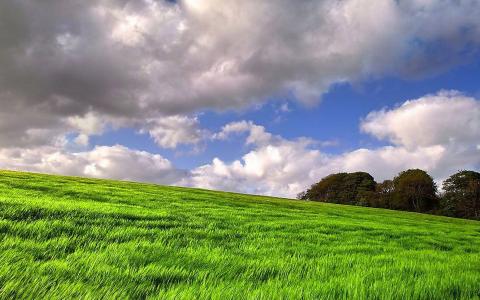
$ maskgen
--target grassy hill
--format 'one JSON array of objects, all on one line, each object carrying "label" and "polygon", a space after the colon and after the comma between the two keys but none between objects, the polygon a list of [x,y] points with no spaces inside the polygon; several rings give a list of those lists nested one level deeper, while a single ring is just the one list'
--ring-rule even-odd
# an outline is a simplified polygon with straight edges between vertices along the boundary
[{"label": "grassy hill", "polygon": [[0,171],[0,298],[59,298],[113,298],[118,299],[137,298],[282,299],[312,298],[333,299],[419,299],[480,298],[480,222],[385,210],[307,202],[202,190],[113,181]]}]

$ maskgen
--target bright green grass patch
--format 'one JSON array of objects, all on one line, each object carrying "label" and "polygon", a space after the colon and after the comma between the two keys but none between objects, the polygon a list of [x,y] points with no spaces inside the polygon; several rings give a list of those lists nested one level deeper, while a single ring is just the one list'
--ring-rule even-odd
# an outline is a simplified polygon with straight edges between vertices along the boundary
[{"label": "bright green grass patch", "polygon": [[70,298],[111,299],[299,299],[447,299],[451,298],[480,299],[480,222],[385,210],[289,200],[192,189],[133,183],[0,171],[0,298],[63,299]]}]

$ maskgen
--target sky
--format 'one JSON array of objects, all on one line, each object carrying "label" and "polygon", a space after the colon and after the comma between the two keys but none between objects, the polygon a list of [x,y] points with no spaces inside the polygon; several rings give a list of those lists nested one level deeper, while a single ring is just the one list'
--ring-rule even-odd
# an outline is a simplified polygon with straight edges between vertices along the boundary
[{"label": "sky", "polygon": [[241,1],[227,0],[102,0],[94,1],[60,0],[39,1],[5,0],[0,2],[0,168],[5,169],[148,182],[286,197],[293,197],[330,173],[361,171],[369,172],[379,182],[410,168],[423,168],[439,183],[460,169],[480,170],[480,4],[478,0],[302,0]]}]

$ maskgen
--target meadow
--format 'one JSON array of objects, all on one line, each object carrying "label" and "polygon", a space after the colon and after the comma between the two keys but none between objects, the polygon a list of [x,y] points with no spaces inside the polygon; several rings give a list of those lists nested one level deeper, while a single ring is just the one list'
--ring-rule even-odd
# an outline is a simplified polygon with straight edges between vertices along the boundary
[{"label": "meadow", "polygon": [[480,222],[389,210],[320,203],[148,184],[45,175],[0,170],[0,299],[65,299],[74,298],[97,299],[438,299],[480,299]]}]

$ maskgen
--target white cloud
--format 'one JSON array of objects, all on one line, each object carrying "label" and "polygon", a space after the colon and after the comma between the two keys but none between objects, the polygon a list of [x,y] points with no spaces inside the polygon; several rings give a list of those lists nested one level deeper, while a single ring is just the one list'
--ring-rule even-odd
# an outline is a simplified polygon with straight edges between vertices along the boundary
[{"label": "white cloud", "polygon": [[174,168],[170,161],[157,154],[154,154],[142,151],[131,150],[123,146],[116,145],[111,147],[103,146],[96,147],[90,151],[71,153],[65,151],[60,148],[48,147],[44,147],[29,149],[23,149],[13,148],[0,150],[0,169],[6,169],[21,170],[56,174],[60,174],[124,180],[130,180],[159,183],[164,184],[173,184],[185,177],[187,172]]},{"label": "white cloud", "polygon": [[402,105],[392,110],[383,110],[370,113],[362,123],[361,127],[364,132],[369,133],[380,139],[387,139],[397,145],[401,145],[410,148],[431,146],[435,145],[458,144],[473,144],[480,140],[480,102],[470,97],[465,96],[458,92],[454,91],[443,91],[433,95],[428,95],[418,99],[407,101]]},{"label": "white cloud", "polygon": [[290,110],[288,103],[284,103],[280,106],[279,111],[284,113],[291,112],[291,108]]},{"label": "white cloud", "polygon": [[88,146],[89,144],[90,139],[88,135],[84,134],[79,134],[74,140],[74,141],[77,145],[84,146]]},{"label": "white cloud", "polygon": [[224,162],[217,158],[214,159],[211,164],[205,165],[192,170],[192,174],[188,184],[193,186],[249,193],[283,196],[294,196],[299,192],[309,183],[313,182],[313,175],[312,171],[326,162],[328,158],[317,150],[312,150],[308,149],[309,142],[305,140],[290,141],[282,140],[271,144],[259,146],[254,149],[243,156],[242,160],[237,160],[231,163]]},{"label": "white cloud", "polygon": [[73,131],[79,133],[75,140],[76,143],[83,146],[87,146],[89,143],[89,136],[93,135],[97,135],[102,134],[106,126],[106,121],[96,114],[91,112],[89,112],[83,116],[71,116],[66,119],[66,123],[71,129]]},{"label": "white cloud", "polygon": [[200,129],[198,119],[179,115],[172,116],[164,117],[148,121],[147,128],[141,131],[148,131],[149,134],[160,147],[167,148],[176,148],[178,145],[183,144],[197,145],[199,143],[206,137],[207,133],[205,130]]},{"label": "white cloud", "polygon": [[224,140],[228,139],[229,136],[236,133],[240,133],[249,132],[248,136],[246,140],[247,145],[254,144],[263,144],[267,143],[272,139],[272,135],[270,133],[266,132],[264,127],[257,125],[250,121],[241,121],[237,122],[233,122],[228,124],[223,127],[221,131],[213,135],[213,139]]},{"label": "white cloud", "polygon": [[[150,0],[130,1],[101,0],[93,2],[68,0],[38,1],[3,0],[0,4],[0,66],[0,106],[0,145],[9,147],[48,145],[68,129],[81,135],[76,142],[87,144],[89,134],[78,126],[61,130],[67,120],[78,118],[87,123],[89,113],[103,120],[122,119],[126,125],[139,124],[139,128],[147,127],[146,121],[173,115],[189,115],[205,108],[222,110],[256,104],[277,95],[292,93],[303,102],[314,103],[333,83],[352,82],[386,74],[415,77],[457,64],[479,52],[480,40],[480,5],[478,1],[362,0],[287,1],[184,0],[177,3]],[[172,147],[177,143],[161,130],[159,142]],[[50,133],[41,139],[33,138],[27,132],[33,129]]]}]

